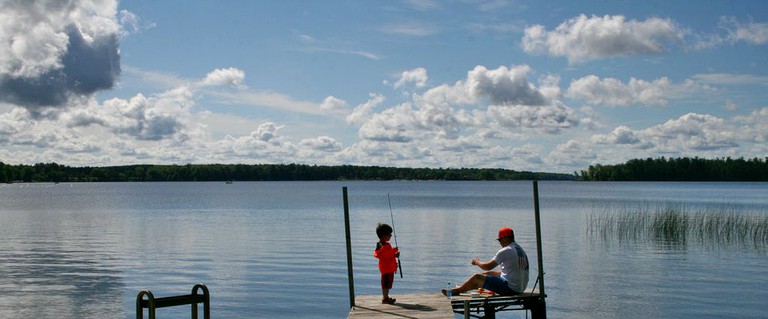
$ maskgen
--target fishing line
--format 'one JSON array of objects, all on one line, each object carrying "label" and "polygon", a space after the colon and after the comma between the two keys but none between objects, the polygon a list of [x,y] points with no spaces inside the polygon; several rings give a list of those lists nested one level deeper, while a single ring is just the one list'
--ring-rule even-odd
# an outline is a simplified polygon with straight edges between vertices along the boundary
[{"label": "fishing line", "polygon": [[[397,242],[397,236],[396,234],[394,220],[392,208],[390,195],[391,194],[387,193],[389,207],[393,232],[394,242],[395,240],[395,245],[398,249],[399,251],[399,246]],[[401,262],[399,257],[397,257],[397,262],[400,274],[400,277],[403,278],[403,275]]]}]

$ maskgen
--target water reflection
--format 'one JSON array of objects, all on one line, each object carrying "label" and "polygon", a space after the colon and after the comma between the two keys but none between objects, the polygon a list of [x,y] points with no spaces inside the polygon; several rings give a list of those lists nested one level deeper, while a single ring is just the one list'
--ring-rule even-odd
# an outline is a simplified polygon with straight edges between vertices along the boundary
[{"label": "water reflection", "polygon": [[29,245],[23,245],[15,250],[3,249],[0,255],[1,260],[0,275],[3,279],[3,298],[0,298],[0,317],[8,318],[16,317],[51,318],[72,317],[113,317],[122,313],[122,299],[124,288],[120,270],[114,266],[108,256],[95,252],[68,248],[60,243],[40,242]]}]

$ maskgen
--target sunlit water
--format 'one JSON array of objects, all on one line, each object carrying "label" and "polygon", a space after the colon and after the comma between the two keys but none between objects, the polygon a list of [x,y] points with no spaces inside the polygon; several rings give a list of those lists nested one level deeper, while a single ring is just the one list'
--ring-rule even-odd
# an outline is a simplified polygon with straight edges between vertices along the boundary
[{"label": "sunlit water", "polygon": [[[531,287],[537,273],[532,191],[531,182],[238,182],[232,184],[218,183],[145,183],[13,184],[0,186],[0,318],[135,318],[135,295],[147,288],[157,297],[189,293],[195,283],[205,283],[210,288],[213,318],[343,318],[348,314],[349,302],[342,197],[342,186],[349,188],[355,291],[358,295],[380,294],[379,275],[372,253],[377,239],[374,232],[376,222],[392,222],[386,194],[390,194],[404,278],[397,277],[392,294],[438,291],[449,283],[457,283],[478,270],[469,264],[471,257],[490,258],[498,248],[495,238],[498,227],[509,224],[532,261]],[[768,183],[593,183],[540,181],[543,251],[548,316],[555,318],[642,318],[763,317],[768,293],[768,258],[763,250],[741,245],[717,246],[689,243],[684,246],[660,242],[595,240],[585,232],[586,216],[596,210],[614,206],[674,203],[699,208],[728,206],[745,213],[768,213]],[[159,318],[189,318],[189,307],[158,309]],[[499,318],[526,318],[523,312],[500,313]]]}]

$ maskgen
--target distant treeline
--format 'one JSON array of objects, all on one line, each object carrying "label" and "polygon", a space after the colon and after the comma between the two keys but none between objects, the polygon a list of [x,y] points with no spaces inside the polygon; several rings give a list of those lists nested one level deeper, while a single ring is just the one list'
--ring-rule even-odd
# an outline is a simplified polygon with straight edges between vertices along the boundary
[{"label": "distant treeline", "polygon": [[574,180],[577,176],[568,174],[516,171],[507,169],[449,168],[404,168],[369,166],[324,166],[293,164],[198,164],[176,165],[136,165],[101,167],[72,167],[51,163],[40,163],[33,165],[8,165],[0,162],[0,182],[8,183],[15,182],[91,182],[160,181],[301,181],[332,180],[534,180]]},{"label": "distant treeline", "polygon": [[633,159],[623,164],[613,165],[595,165],[589,166],[588,170],[580,172],[579,179],[589,181],[768,181],[768,157],[764,159],[725,158],[721,159],[683,158],[662,158]]}]

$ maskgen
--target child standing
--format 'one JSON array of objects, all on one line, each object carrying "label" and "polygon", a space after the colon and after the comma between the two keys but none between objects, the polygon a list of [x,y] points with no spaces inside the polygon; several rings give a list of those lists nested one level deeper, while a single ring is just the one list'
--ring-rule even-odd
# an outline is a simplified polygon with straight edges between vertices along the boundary
[{"label": "child standing", "polygon": [[393,230],[391,226],[383,223],[379,223],[376,229],[376,233],[379,239],[373,256],[379,259],[378,267],[381,273],[382,303],[389,304],[394,304],[396,299],[389,297],[389,290],[392,288],[397,267],[397,259],[400,254],[397,247],[392,247],[389,242],[392,236]]}]

